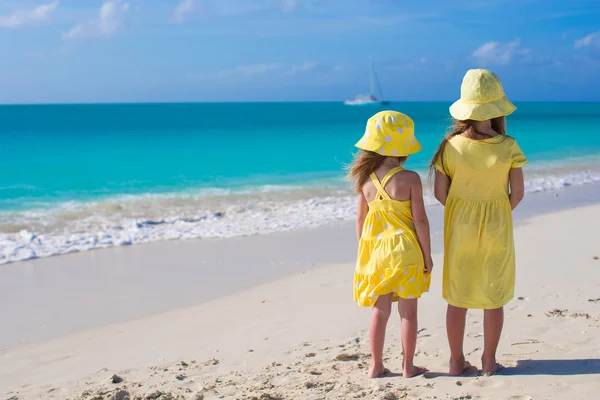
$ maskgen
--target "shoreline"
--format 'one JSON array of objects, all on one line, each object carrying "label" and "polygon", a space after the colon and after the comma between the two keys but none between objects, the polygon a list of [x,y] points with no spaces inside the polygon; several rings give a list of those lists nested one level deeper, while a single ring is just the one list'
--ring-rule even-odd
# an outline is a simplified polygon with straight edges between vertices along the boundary
[{"label": "shoreline", "polygon": [[[517,287],[514,299],[506,306],[506,323],[499,351],[499,359],[508,369],[494,377],[415,379],[392,378],[375,381],[366,380],[368,309],[359,309],[351,300],[352,262],[336,262],[315,250],[316,266],[206,302],[120,323],[105,324],[100,327],[0,351],[0,387],[7,398],[28,399],[89,399],[101,392],[107,400],[120,389],[141,396],[156,390],[180,394],[182,399],[201,394],[207,398],[249,398],[266,394],[288,399],[315,398],[344,399],[357,391],[365,393],[365,398],[380,398],[390,392],[405,398],[456,398],[467,395],[500,398],[537,398],[568,399],[575,392],[584,399],[600,390],[600,381],[587,375],[600,376],[600,301],[597,297],[600,279],[599,261],[592,258],[600,255],[594,223],[600,216],[600,205],[589,205],[532,217],[516,227],[517,263]],[[444,334],[444,303],[441,297],[441,254],[435,253],[434,285],[420,303],[420,328],[417,361],[435,372],[444,372],[448,352]],[[465,348],[471,362],[476,362],[481,344],[481,313],[470,311]],[[393,316],[388,329],[388,366],[397,371],[400,357],[397,316]],[[238,246],[247,259],[260,257],[259,250],[247,242]],[[330,237],[342,251],[346,239],[338,235],[340,226],[331,228]],[[110,377],[116,373],[125,380],[122,384],[111,384]],[[295,237],[296,246],[305,248],[307,237]],[[343,353],[351,356],[350,362],[336,360]],[[13,301],[13,307],[23,306]]]},{"label": "shoreline", "polygon": [[[332,222],[351,219],[354,213],[355,197],[341,178],[335,178],[335,183],[329,186],[323,182],[318,187],[302,186],[292,191],[290,186],[267,186],[257,192],[241,192],[237,194],[163,194],[120,197],[88,202],[71,201],[56,204],[54,208],[6,211],[0,212],[0,265],[101,249],[174,240],[243,237],[258,234],[263,235],[318,227]],[[600,165],[589,160],[576,168],[545,163],[543,172],[534,166],[529,169],[526,182],[526,194],[535,196],[577,187],[600,186]],[[436,206],[437,202],[427,188],[424,202],[430,206]],[[564,174],[558,171],[565,167]],[[304,210],[300,216],[298,209]]]},{"label": "shoreline", "polygon": [[[228,296],[261,284],[330,264],[354,263],[356,250],[354,221],[337,221],[315,228],[254,236],[163,241],[132,246],[103,249],[19,262],[0,266],[0,320],[13,321],[11,330],[0,331],[0,348],[6,348],[67,335],[75,332],[149,316],[199,304],[217,298]],[[589,185],[552,192],[547,192],[528,195],[514,214],[515,228],[526,224],[531,217],[600,203],[600,185]],[[432,253],[442,251],[443,210],[441,206],[428,207],[432,238]]]}]

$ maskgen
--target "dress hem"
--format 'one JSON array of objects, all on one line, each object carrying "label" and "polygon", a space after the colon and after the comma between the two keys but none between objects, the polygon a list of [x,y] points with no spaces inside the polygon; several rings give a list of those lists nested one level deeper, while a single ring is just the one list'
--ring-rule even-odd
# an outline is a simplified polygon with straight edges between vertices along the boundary
[{"label": "dress hem", "polygon": [[428,293],[429,293],[429,289],[422,291],[422,293],[417,297],[409,298],[411,297],[404,297],[400,296],[397,292],[392,292],[383,294],[376,296],[373,300],[375,301],[371,304],[362,304],[358,301],[355,300],[358,306],[361,307],[370,307],[370,308],[374,307],[377,301],[380,296],[384,296],[388,294],[393,294],[397,295],[392,297],[392,303],[398,302],[399,299],[409,300],[413,299],[417,299],[417,300],[421,298],[423,294]]},{"label": "dress hem", "polygon": [[486,310],[497,309],[503,307],[511,301],[514,297],[514,295],[504,301],[498,303],[493,305],[479,305],[463,303],[453,301],[444,296],[443,297],[449,305],[459,308],[470,309],[479,309]]}]

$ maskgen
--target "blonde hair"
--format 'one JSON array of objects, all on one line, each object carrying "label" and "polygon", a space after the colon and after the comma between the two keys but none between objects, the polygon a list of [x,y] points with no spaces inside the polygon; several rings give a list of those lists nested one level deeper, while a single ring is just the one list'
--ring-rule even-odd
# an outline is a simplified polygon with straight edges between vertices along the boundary
[{"label": "blonde hair", "polygon": [[[473,131],[476,135],[485,138],[490,136],[476,129],[476,121],[470,120],[453,120],[453,123],[450,127],[448,132],[440,144],[430,163],[429,169],[431,178],[436,168],[435,166],[438,162],[441,166],[443,171],[448,172],[445,167],[444,162],[444,157],[443,157],[445,148],[450,139],[469,130]],[[491,119],[491,128],[500,135],[506,137],[506,118],[503,116],[497,118]]]},{"label": "blonde hair", "polygon": [[[371,174],[375,172],[389,156],[384,156],[374,152],[362,150],[355,154],[353,162],[347,167],[349,179],[354,182],[354,189],[357,193],[361,192],[364,185],[369,179]],[[403,157],[392,157],[399,160],[401,166],[404,164],[408,158],[407,156]]]}]

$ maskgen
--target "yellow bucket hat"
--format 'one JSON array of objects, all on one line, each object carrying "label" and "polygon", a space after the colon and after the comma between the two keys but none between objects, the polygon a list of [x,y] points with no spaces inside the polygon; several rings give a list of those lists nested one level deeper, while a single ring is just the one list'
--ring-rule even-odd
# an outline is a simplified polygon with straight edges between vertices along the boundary
[{"label": "yellow bucket hat", "polygon": [[463,121],[468,120],[482,121],[508,115],[515,111],[516,107],[507,98],[504,92],[501,81],[493,72],[483,69],[470,69],[464,76],[461,87],[461,98],[450,107],[450,113],[454,119]]},{"label": "yellow bucket hat", "polygon": [[414,132],[414,123],[412,119],[402,113],[394,111],[382,111],[370,117],[367,123],[365,133],[361,139],[356,145],[359,149],[375,152],[385,156],[400,157],[416,153],[421,150],[422,146],[416,139]]}]

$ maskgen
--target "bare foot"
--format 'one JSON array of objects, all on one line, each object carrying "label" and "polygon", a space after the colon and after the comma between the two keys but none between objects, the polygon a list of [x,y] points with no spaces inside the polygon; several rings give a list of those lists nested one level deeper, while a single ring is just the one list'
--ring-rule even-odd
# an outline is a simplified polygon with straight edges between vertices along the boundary
[{"label": "bare foot", "polygon": [[378,378],[382,377],[390,373],[390,371],[382,365],[378,365],[380,366],[372,366],[370,370],[368,375],[370,379]]},{"label": "bare foot", "polygon": [[465,361],[464,357],[460,360],[455,360],[451,358],[450,361],[450,367],[449,374],[453,376],[458,376],[462,375],[465,371],[471,367],[471,365],[469,362]]},{"label": "bare foot", "polygon": [[496,362],[495,358],[491,358],[487,359],[486,358],[482,358],[482,370],[483,374],[488,376],[496,373],[501,369],[504,367],[500,364]]},{"label": "bare foot", "polygon": [[412,366],[412,368],[405,368],[403,372],[404,379],[405,378],[412,378],[423,374],[428,371],[427,370],[426,368],[418,366]]}]

